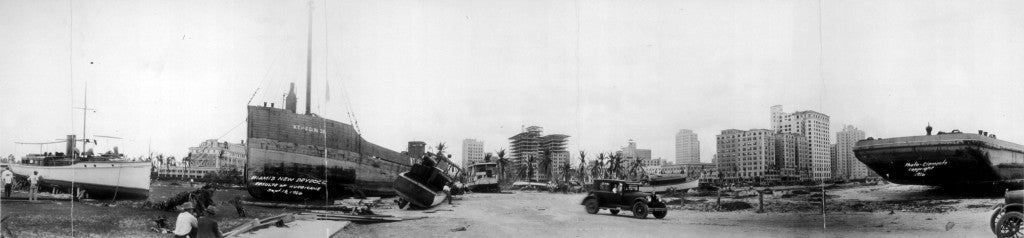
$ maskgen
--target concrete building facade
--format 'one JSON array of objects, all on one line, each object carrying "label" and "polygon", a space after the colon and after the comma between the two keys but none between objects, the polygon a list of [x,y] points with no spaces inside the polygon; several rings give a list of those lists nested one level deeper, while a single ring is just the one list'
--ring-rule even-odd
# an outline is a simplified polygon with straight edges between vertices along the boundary
[{"label": "concrete building facade", "polygon": [[863,179],[868,177],[872,172],[861,162],[856,158],[852,150],[857,141],[865,139],[865,133],[855,127],[850,125],[845,125],[842,130],[836,133],[835,155],[836,163],[844,176],[838,178],[843,180],[856,179]]},{"label": "concrete building facade", "polygon": [[770,181],[779,179],[777,173],[772,171],[776,164],[774,131],[764,129],[754,129],[747,131],[731,129],[721,131],[716,137],[719,170],[724,180],[735,182],[759,182]]},{"label": "concrete building facade", "polygon": [[[798,172],[804,180],[824,181],[831,178],[830,139],[829,116],[815,111],[800,111],[792,113],[785,113],[781,105],[776,105],[771,107],[771,123],[774,131],[778,133],[792,133],[804,136],[807,140],[810,146],[811,157],[809,163],[805,164],[798,161],[801,167]],[[810,165],[809,169],[803,165]]]},{"label": "concrete building facade", "polygon": [[677,164],[688,163],[700,163],[700,156],[698,136],[692,130],[682,129],[676,133],[675,140],[675,161]]},{"label": "concrete building facade", "polygon": [[464,139],[462,143],[462,149],[461,166],[464,168],[468,168],[470,165],[483,162],[484,158],[484,142],[479,140],[473,139]]}]

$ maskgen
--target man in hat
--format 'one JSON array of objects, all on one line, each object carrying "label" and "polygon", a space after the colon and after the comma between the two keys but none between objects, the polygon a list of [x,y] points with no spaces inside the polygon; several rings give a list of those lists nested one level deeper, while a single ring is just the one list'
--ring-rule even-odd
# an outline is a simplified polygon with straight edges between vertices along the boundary
[{"label": "man in hat", "polygon": [[[178,216],[175,222],[175,228],[173,232],[176,238],[184,238],[188,237],[192,234],[194,234],[198,225],[198,221],[193,212],[195,208],[192,202],[187,202],[179,207],[182,212]],[[196,237],[193,235],[190,237]]]},{"label": "man in hat", "polygon": [[30,183],[29,196],[29,200],[32,201],[38,201],[37,194],[38,196],[38,185],[40,177],[38,173],[38,171],[33,171],[33,175],[29,175],[28,179]]},{"label": "man in hat", "polygon": [[4,193],[4,197],[9,198],[10,198],[13,184],[13,172],[11,171],[9,165],[0,175],[2,178]]},{"label": "man in hat", "polygon": [[205,210],[204,215],[200,216],[198,220],[198,225],[196,235],[195,237],[202,238],[223,238],[222,233],[219,231],[218,224],[213,217],[216,213],[216,207],[210,206]]}]

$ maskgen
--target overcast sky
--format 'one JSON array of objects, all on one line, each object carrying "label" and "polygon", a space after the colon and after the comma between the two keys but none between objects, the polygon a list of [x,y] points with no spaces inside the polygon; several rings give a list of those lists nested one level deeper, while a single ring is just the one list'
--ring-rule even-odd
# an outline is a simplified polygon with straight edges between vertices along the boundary
[{"label": "overcast sky", "polygon": [[[658,157],[674,160],[674,134],[680,129],[692,129],[700,135],[702,160],[708,162],[715,151],[715,135],[725,129],[770,128],[769,106],[782,104],[786,111],[815,110],[831,116],[832,134],[846,124],[855,125],[874,138],[919,135],[929,121],[938,130],[989,131],[1010,142],[1024,143],[1024,109],[1020,105],[1024,85],[1024,1],[820,1],[700,1],[542,0],[530,1],[476,0],[468,1],[316,1],[313,19],[313,110],[336,121],[349,122],[346,112],[353,112],[367,140],[401,152],[410,140],[447,144],[458,159],[463,138],[484,139],[486,152],[509,147],[508,138],[530,124],[545,127],[545,133],[569,134],[570,151],[613,152],[632,139]],[[119,140],[99,140],[98,151],[115,146],[130,156],[145,155],[148,150],[181,157],[203,140],[216,138],[236,142],[245,138],[245,106],[255,92],[251,105],[273,102],[280,107],[290,82],[295,82],[303,109],[308,5],[301,1],[87,1],[0,0],[0,155],[36,153],[41,148],[14,143],[49,141],[82,131],[82,105],[88,88],[88,134],[123,137]],[[43,148],[50,152],[64,149],[60,144]],[[324,90],[329,83],[331,100],[325,102]]]}]

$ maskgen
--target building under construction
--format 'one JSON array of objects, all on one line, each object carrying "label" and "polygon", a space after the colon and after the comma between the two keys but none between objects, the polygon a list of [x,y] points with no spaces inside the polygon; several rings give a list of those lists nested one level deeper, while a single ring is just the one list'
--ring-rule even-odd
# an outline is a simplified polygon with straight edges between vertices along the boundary
[{"label": "building under construction", "polygon": [[546,181],[550,180],[544,170],[538,166],[543,159],[544,151],[550,151],[552,161],[551,166],[553,172],[558,171],[559,166],[565,163],[569,163],[570,155],[566,148],[566,143],[569,136],[561,134],[542,135],[543,128],[538,126],[525,127],[522,132],[510,137],[511,158],[513,163],[519,165],[524,165],[529,161],[529,157],[533,158],[533,164],[534,172],[531,181]]}]

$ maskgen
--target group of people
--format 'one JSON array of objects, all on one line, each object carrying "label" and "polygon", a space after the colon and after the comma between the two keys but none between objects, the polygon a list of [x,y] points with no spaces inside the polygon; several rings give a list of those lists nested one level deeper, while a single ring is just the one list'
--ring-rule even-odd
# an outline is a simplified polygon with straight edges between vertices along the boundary
[{"label": "group of people", "polygon": [[180,207],[182,211],[177,217],[175,228],[172,232],[176,238],[203,238],[210,237],[219,238],[223,237],[221,232],[219,231],[217,222],[212,218],[216,213],[214,207],[209,207],[201,212],[202,214],[197,213],[195,205],[191,202],[187,202]]},{"label": "group of people", "polygon": [[[11,167],[6,167],[0,175],[0,180],[2,180],[3,186],[3,198],[10,198],[12,190],[14,186],[14,175],[10,168]],[[29,201],[38,201],[38,189],[41,178],[37,171],[33,171],[33,174],[28,176],[29,186]]]}]

